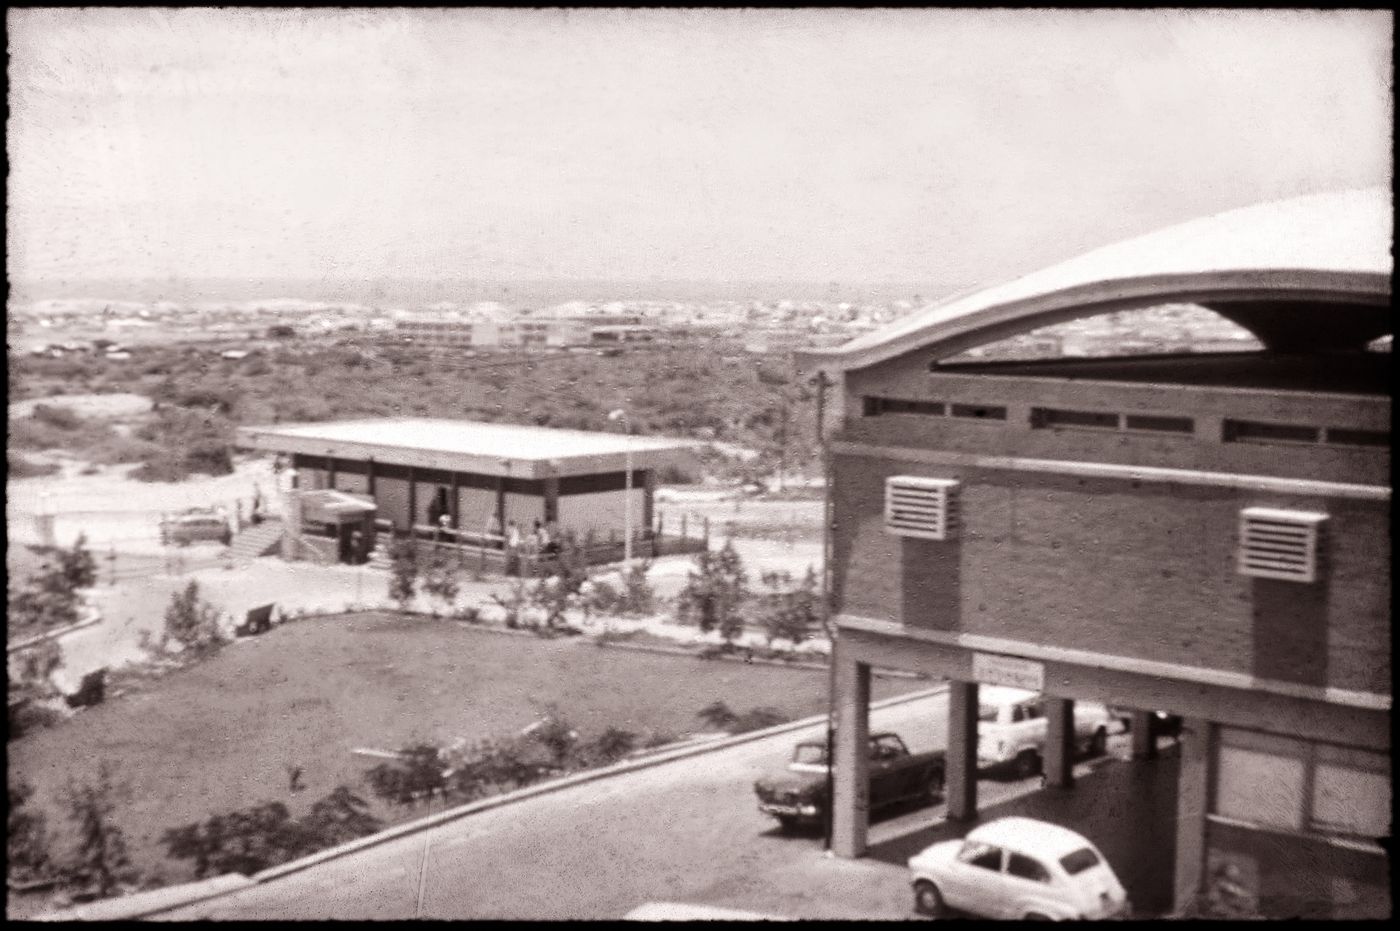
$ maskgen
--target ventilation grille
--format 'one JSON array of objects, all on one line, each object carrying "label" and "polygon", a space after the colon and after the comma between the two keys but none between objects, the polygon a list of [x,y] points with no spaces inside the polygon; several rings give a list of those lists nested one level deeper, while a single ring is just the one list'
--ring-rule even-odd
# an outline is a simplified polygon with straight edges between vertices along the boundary
[{"label": "ventilation grille", "polygon": [[955,480],[926,478],[911,476],[894,476],[886,480],[885,523],[887,532],[895,535],[936,540],[949,540],[956,536],[959,521],[958,508],[958,492],[960,483]]},{"label": "ventilation grille", "polygon": [[1327,515],[1319,513],[1256,507],[1241,510],[1238,570],[1241,575],[1311,583],[1317,580],[1321,531]]}]

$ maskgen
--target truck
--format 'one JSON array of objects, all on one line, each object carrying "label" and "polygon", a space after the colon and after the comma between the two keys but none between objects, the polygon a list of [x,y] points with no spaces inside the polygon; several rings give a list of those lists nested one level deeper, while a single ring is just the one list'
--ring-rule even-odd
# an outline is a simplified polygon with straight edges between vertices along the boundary
[{"label": "truck", "polygon": [[[800,826],[824,823],[830,809],[827,746],[825,738],[798,742],[785,771],[760,778],[754,786],[761,811],[777,819],[783,832],[790,832]],[[941,750],[912,754],[901,738],[891,731],[869,736],[869,797],[871,810],[896,803],[921,799],[934,802],[943,796],[946,752]]]}]

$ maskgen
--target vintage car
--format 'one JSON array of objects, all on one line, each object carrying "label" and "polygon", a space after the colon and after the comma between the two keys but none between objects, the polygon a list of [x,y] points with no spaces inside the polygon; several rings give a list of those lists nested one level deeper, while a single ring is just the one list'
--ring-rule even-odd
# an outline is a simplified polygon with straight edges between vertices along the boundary
[{"label": "vintage car", "polygon": [[[759,779],[755,784],[760,810],[776,818],[785,832],[800,825],[823,823],[828,809],[827,750],[824,738],[797,743],[785,773]],[[872,810],[889,804],[921,798],[935,799],[941,797],[944,785],[945,750],[912,754],[898,735],[886,732],[870,735],[869,743],[870,806]]]},{"label": "vintage car", "polygon": [[[1044,711],[1044,696],[1038,693],[1009,687],[984,686],[979,689],[978,768],[992,769],[1010,765],[1018,777],[1026,778],[1041,771],[1049,724]],[[1087,702],[1076,702],[1074,712],[1075,741],[1079,750],[1098,757],[1106,751],[1108,734],[1120,731],[1120,724],[1104,705]]]},{"label": "vintage car", "polygon": [[[1162,711],[1154,711],[1147,717],[1153,737],[1168,737],[1174,740],[1179,740],[1184,720],[1179,716]],[[1123,732],[1131,731],[1133,713],[1131,709],[1116,707],[1109,707],[1109,714],[1121,721]]]},{"label": "vintage car", "polygon": [[917,911],[937,918],[950,911],[993,919],[1085,920],[1124,917],[1130,908],[1125,890],[1099,850],[1083,836],[1060,826],[1024,817],[1010,817],[993,820],[970,831],[965,838],[934,844],[908,860]]},{"label": "vintage car", "polygon": [[199,541],[215,541],[227,545],[233,536],[227,518],[213,511],[200,509],[193,509],[189,511],[162,519],[160,523],[160,540],[163,545],[186,545]]}]

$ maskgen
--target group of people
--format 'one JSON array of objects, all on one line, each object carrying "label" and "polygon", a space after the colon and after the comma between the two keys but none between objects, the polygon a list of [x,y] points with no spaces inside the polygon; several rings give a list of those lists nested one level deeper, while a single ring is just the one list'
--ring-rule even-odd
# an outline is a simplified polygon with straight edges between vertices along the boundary
[{"label": "group of people", "polygon": [[[509,521],[504,535],[507,550],[513,552],[523,552],[528,555],[542,554],[547,555],[557,554],[559,550],[559,530],[552,523],[547,526],[541,520],[536,519],[531,530],[523,535],[520,528],[515,520]],[[499,529],[493,529],[492,533],[499,533]],[[497,523],[493,517],[493,524]]]}]

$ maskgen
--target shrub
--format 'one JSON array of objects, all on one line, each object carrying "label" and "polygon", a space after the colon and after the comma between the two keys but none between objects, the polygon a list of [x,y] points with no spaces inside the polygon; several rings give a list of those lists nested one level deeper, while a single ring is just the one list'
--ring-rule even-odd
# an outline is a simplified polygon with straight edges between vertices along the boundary
[{"label": "shrub", "polygon": [[425,593],[442,603],[446,612],[451,611],[460,590],[459,575],[460,566],[458,557],[451,549],[435,546],[428,551],[423,571],[422,588]]},{"label": "shrub", "polygon": [[62,795],[69,819],[76,825],[78,833],[77,844],[62,868],[67,881],[88,886],[100,897],[108,897],[121,884],[135,881],[138,875],[130,863],[124,834],[114,822],[113,815],[118,804],[130,800],[130,789],[124,783],[114,783],[112,768],[104,761],[99,764],[96,782],[77,784],[70,779]]},{"label": "shrub", "polygon": [[728,540],[719,552],[703,551],[695,555],[695,567],[688,575],[687,584],[678,597],[678,608],[682,619],[696,621],[703,632],[718,630],[726,646],[730,646],[742,631],[740,608],[747,595],[747,577],[732,540]]},{"label": "shrub", "polygon": [[191,580],[183,591],[173,593],[165,613],[165,635],[179,643],[186,649],[200,653],[212,651],[223,645],[226,638],[219,624],[219,613],[216,607],[200,597],[197,581]]},{"label": "shrub", "polygon": [[721,700],[718,700],[696,714],[711,727],[732,734],[739,734],[772,726],[789,721],[788,717],[779,710],[767,707],[754,708],[742,713],[737,713]]},{"label": "shrub", "polygon": [[796,590],[778,591],[792,581],[789,573],[764,573],[763,582],[775,593],[770,599],[770,607],[760,616],[760,625],[764,630],[769,648],[778,640],[788,640],[794,647],[811,636],[820,620],[818,608],[820,601],[817,578],[813,568],[809,566],[802,582]]},{"label": "shrub", "polygon": [[388,547],[388,555],[391,563],[389,597],[398,605],[400,610],[405,610],[412,599],[419,573],[419,558],[416,544],[411,538],[394,536]]},{"label": "shrub", "polygon": [[21,780],[8,785],[7,843],[7,878],[13,882],[25,882],[48,878],[52,875],[54,868],[50,852],[50,842],[44,813],[26,807],[33,793],[33,787]]},{"label": "shrub", "polygon": [[367,771],[365,778],[374,794],[392,804],[406,806],[421,801],[431,801],[435,795],[442,796],[448,791],[444,772],[447,767],[441,751],[431,744],[413,744],[400,750],[398,759],[379,764]]},{"label": "shrub", "polygon": [[309,851],[305,836],[282,803],[269,801],[168,830],[162,834],[161,841],[171,858],[193,860],[196,879],[211,874],[239,873],[249,875],[296,858]]}]

